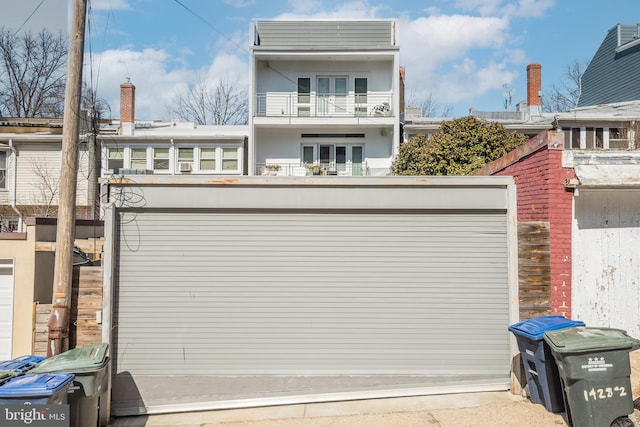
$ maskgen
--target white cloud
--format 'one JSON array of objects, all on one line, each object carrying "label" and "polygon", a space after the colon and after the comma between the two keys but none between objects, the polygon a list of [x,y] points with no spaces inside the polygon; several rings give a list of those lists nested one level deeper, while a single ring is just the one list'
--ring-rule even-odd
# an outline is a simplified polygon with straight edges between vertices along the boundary
[{"label": "white cloud", "polygon": [[502,6],[503,0],[457,0],[455,4],[457,8],[467,11],[477,12],[484,16],[493,14],[497,14]]},{"label": "white cloud", "polygon": [[484,16],[494,15],[505,16],[537,17],[544,16],[547,10],[554,6],[555,0],[515,0],[511,1],[499,0],[456,0],[455,6],[465,11],[476,12]]},{"label": "white cloud", "polygon": [[439,64],[446,61],[464,57],[469,50],[480,48],[496,48],[502,46],[508,35],[509,21],[503,18],[489,17],[484,18],[461,15],[437,15],[400,23],[401,36],[400,40],[401,48],[401,56],[424,62]]},{"label": "white cloud", "polygon": [[130,5],[128,0],[91,0],[90,6],[94,10],[126,10],[131,9]]},{"label": "white cloud", "polygon": [[548,9],[551,9],[555,4],[555,0],[519,0],[517,5],[512,5],[507,8],[507,13],[512,16],[531,17],[539,17],[544,16]]},{"label": "white cloud", "polygon": [[[438,15],[400,22],[401,40],[401,63],[406,67],[407,81],[407,88],[417,100],[427,98],[431,93],[435,101],[441,104],[448,104],[460,102],[470,102],[489,91],[511,83],[517,74],[508,72],[505,65],[512,62],[511,50],[504,47],[508,38],[509,22],[506,18],[490,17],[477,17],[462,15]],[[474,55],[475,61],[468,58]]]},{"label": "white cloud", "polygon": [[252,0],[224,0],[224,3],[233,7],[238,8],[243,8],[254,5],[256,1]]},{"label": "white cloud", "polygon": [[208,80],[216,82],[224,78],[236,79],[240,85],[248,84],[248,66],[245,58],[232,54],[224,53],[214,57],[211,64],[206,70],[196,70],[183,67],[173,68],[175,59],[165,50],[147,49],[140,51],[122,49],[124,50],[110,50],[95,56],[96,64],[100,64],[98,87],[98,97],[105,99],[109,104],[114,118],[119,117],[119,104],[120,86],[128,77],[136,87],[136,120],[171,119],[167,115],[167,107],[173,98],[176,92],[186,89],[187,85],[194,82],[203,75]]},{"label": "white cloud", "polygon": [[167,67],[171,57],[163,50],[146,49],[142,51],[124,50],[109,50],[96,57],[96,62],[100,64],[99,80],[97,84],[97,96],[104,99],[110,104],[113,118],[119,117],[119,87],[128,77],[136,87],[136,118],[144,120],[161,118],[164,107],[174,92],[174,88],[190,78],[191,72],[184,69],[169,71]]},{"label": "white cloud", "polygon": [[367,0],[357,0],[337,5],[333,10],[324,10],[320,1],[310,1],[307,5],[302,2],[290,2],[293,8],[293,12],[282,14],[275,19],[370,19],[377,18],[383,10],[388,9],[388,6],[376,5],[371,5]]}]

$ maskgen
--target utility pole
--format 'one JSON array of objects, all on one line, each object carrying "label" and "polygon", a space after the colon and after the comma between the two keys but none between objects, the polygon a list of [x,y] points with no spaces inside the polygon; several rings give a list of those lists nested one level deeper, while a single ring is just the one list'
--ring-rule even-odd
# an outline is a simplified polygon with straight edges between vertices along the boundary
[{"label": "utility pole", "polygon": [[73,268],[73,252],[75,236],[75,211],[78,169],[79,123],[80,115],[82,74],[85,31],[86,9],[87,0],[75,0],[66,81],[64,106],[60,193],[58,214],[52,301],[53,305],[48,324],[48,336],[47,357],[69,350],[69,324],[72,290]]}]

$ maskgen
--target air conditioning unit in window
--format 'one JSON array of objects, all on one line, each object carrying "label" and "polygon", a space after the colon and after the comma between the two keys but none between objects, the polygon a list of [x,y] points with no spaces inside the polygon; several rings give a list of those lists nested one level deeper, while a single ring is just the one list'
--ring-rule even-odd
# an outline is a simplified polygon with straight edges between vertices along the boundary
[{"label": "air conditioning unit in window", "polygon": [[192,169],[192,163],[190,162],[179,162],[178,166],[178,170],[181,172],[190,172]]}]

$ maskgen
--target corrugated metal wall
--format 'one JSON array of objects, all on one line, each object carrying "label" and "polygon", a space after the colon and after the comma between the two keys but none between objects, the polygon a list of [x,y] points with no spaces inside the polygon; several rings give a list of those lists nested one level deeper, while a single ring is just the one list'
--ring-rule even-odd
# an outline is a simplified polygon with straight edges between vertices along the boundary
[{"label": "corrugated metal wall", "polygon": [[347,48],[351,49],[397,47],[393,21],[373,21],[256,21],[256,45],[265,48],[272,48],[289,49],[302,47],[306,49],[323,48],[333,49],[338,48]]},{"label": "corrugated metal wall", "polygon": [[[509,335],[508,237],[506,212],[496,211],[286,211],[245,210],[241,211],[148,211],[120,213],[117,256],[114,325],[114,408],[122,414],[135,412],[142,400],[147,407],[172,403],[340,391],[358,388],[358,380],[336,380],[339,376],[373,378],[362,389],[381,387],[393,375],[396,386],[465,384],[497,381],[508,382],[510,362]],[[215,381],[215,377],[255,376],[261,379],[248,385],[238,381]],[[265,377],[282,378],[276,387],[264,386]],[[163,387],[157,377],[171,375],[171,388]],[[308,382],[307,376],[334,378],[329,382]]]}]

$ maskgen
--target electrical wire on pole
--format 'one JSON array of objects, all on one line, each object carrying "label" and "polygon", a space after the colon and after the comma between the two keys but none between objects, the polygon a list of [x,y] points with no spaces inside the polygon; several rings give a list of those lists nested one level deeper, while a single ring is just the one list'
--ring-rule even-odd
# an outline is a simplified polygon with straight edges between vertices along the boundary
[{"label": "electrical wire on pole", "polygon": [[60,190],[55,255],[52,307],[48,323],[48,338],[47,353],[48,357],[65,352],[69,347],[69,324],[72,293],[73,265],[73,253],[75,234],[75,207],[77,187],[78,164],[79,127],[85,31],[87,0],[74,0],[73,17],[66,81],[64,107]]}]

